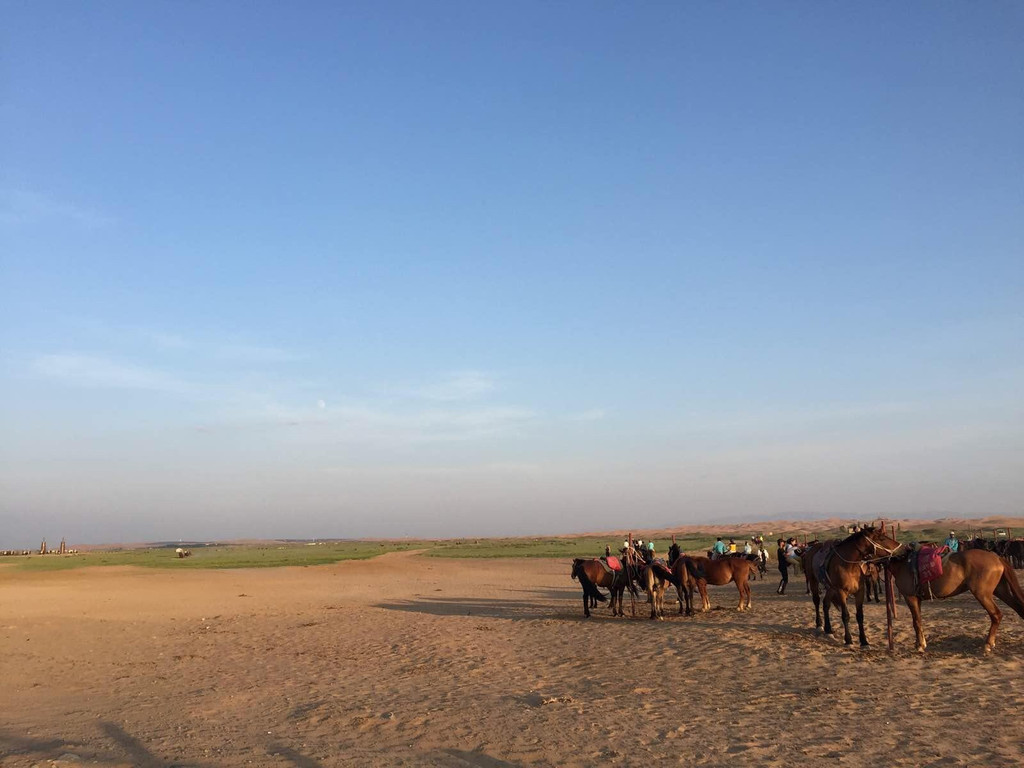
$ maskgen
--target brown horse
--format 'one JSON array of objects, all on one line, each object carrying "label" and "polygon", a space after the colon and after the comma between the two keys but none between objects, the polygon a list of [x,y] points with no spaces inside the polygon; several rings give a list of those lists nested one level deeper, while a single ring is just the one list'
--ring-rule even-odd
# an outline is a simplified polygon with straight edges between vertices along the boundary
[{"label": "brown horse", "polygon": [[993,552],[980,549],[972,549],[952,554],[944,565],[943,574],[927,585],[916,585],[909,555],[889,560],[889,567],[894,576],[896,586],[904,598],[910,610],[916,635],[916,651],[923,652],[927,647],[921,619],[921,600],[948,598],[969,590],[990,616],[990,626],[984,648],[985,654],[994,650],[996,633],[1003,616],[992,597],[997,597],[1024,618],[1024,592],[1010,563]]},{"label": "brown horse", "polygon": [[628,587],[634,591],[627,569],[609,572],[601,561],[597,559],[576,558],[573,562],[571,577],[579,580],[583,589],[584,616],[590,618],[590,608],[589,604],[592,599],[604,602],[607,598],[596,588],[599,586],[608,588],[611,598],[610,606],[613,616],[624,616],[623,607],[623,592]]},{"label": "brown horse", "polygon": [[673,581],[673,574],[663,563],[656,561],[644,565],[640,582],[647,594],[651,605],[651,619],[664,620],[664,596],[668,583]]},{"label": "brown horse", "polygon": [[[847,601],[850,595],[854,594],[860,646],[868,647],[863,620],[864,586],[862,580],[865,566],[884,561],[903,545],[887,536],[884,532],[868,526],[840,541],[820,542],[808,547],[801,557],[803,566],[815,609],[815,629],[822,628],[821,604],[824,610],[824,635],[833,635],[830,617],[830,605],[834,604],[841,612],[844,628],[844,643],[852,646]],[[825,552],[824,581],[820,579],[814,561],[820,552]]]},{"label": "brown horse", "polygon": [[676,587],[679,605],[679,613],[683,615],[685,606],[685,615],[690,616],[694,614],[692,603],[693,590],[702,576],[698,570],[691,557],[682,554],[677,544],[673,544],[669,551],[669,561],[671,573],[670,581]]},{"label": "brown horse", "polygon": [[723,557],[712,559],[705,557],[693,557],[689,559],[701,577],[696,580],[696,584],[702,599],[702,611],[710,610],[711,605],[707,592],[707,585],[721,586],[732,582],[736,584],[739,594],[739,603],[736,610],[742,611],[751,608],[751,589],[749,583],[750,572],[754,568],[754,564],[748,560],[739,558]]},{"label": "brown horse", "polygon": [[878,564],[874,563],[869,563],[863,567],[863,572],[862,579],[864,583],[865,593],[865,602],[871,602],[872,598],[876,604],[881,602],[880,595],[884,595],[884,584],[882,578],[881,570]]}]

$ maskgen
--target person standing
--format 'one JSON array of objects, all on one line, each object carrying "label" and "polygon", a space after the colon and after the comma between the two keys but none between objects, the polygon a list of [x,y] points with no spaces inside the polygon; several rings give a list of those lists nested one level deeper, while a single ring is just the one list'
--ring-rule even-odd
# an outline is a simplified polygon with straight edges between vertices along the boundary
[{"label": "person standing", "polygon": [[777,594],[784,595],[788,582],[788,565],[786,553],[784,546],[784,540],[780,537],[777,542],[778,547],[777,552],[778,566],[781,576],[780,584],[777,589]]}]

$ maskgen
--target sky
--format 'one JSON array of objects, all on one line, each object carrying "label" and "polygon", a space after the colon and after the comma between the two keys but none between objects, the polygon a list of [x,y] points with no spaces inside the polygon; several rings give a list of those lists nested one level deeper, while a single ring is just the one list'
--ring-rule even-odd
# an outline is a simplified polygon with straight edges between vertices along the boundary
[{"label": "sky", "polygon": [[0,546],[184,539],[516,535],[778,518],[1024,514],[1024,12],[1018,3],[526,3],[429,2],[334,3],[0,2]]}]

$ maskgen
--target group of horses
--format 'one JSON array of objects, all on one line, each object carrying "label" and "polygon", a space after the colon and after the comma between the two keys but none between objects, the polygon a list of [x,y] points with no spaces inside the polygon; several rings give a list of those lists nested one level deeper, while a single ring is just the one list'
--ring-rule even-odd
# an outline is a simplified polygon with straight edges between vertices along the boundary
[{"label": "group of horses", "polygon": [[646,592],[651,606],[651,619],[664,619],[664,594],[669,584],[675,586],[679,599],[679,613],[693,614],[693,594],[695,587],[701,597],[702,611],[710,610],[711,606],[707,590],[708,585],[719,586],[734,583],[739,593],[738,611],[747,610],[751,604],[750,577],[758,570],[755,561],[743,555],[714,558],[683,554],[677,544],[673,543],[669,550],[667,561],[652,559],[645,561],[638,557],[626,558],[621,570],[615,571],[599,559],[576,558],[573,562],[572,578],[579,580],[583,589],[584,615],[590,617],[590,607],[606,599],[596,587],[604,587],[609,590],[613,615],[623,616],[623,595],[627,589],[634,595],[638,595],[640,589]]},{"label": "group of horses", "polygon": [[1024,539],[1020,538],[1013,539],[1007,538],[988,539],[981,537],[974,537],[961,543],[961,547],[967,549],[982,549],[994,552],[998,555],[1005,558],[1011,562],[1015,568],[1020,569],[1024,568]]},{"label": "group of horses", "polygon": [[[991,621],[984,648],[986,653],[993,650],[1002,614],[995,601],[996,597],[1024,619],[1024,591],[1017,579],[1012,561],[986,548],[965,548],[944,558],[941,574],[926,584],[919,583],[916,550],[888,536],[884,529],[867,526],[843,539],[816,542],[806,547],[800,557],[815,611],[815,627],[827,636],[835,636],[829,610],[835,606],[842,618],[845,645],[852,645],[848,599],[854,597],[859,643],[863,648],[869,645],[864,626],[863,604],[872,580],[877,587],[877,577],[886,571],[892,575],[895,589],[902,596],[911,613],[916,639],[916,649],[923,652],[927,646],[922,623],[921,605],[924,600],[949,598],[969,590],[987,612]],[[702,610],[710,610],[706,586],[734,583],[739,593],[738,611],[750,609],[750,577],[757,564],[743,556],[712,558],[687,556],[673,543],[667,563],[654,559],[646,563],[630,558],[620,571],[611,571],[601,559],[574,559],[571,577],[579,580],[583,589],[584,615],[590,617],[590,608],[606,598],[597,587],[609,589],[613,615],[623,616],[623,592],[639,595],[638,587],[647,593],[651,607],[650,619],[664,619],[663,597],[669,583],[677,588],[681,613],[693,614],[692,596],[695,587],[702,597]]]}]

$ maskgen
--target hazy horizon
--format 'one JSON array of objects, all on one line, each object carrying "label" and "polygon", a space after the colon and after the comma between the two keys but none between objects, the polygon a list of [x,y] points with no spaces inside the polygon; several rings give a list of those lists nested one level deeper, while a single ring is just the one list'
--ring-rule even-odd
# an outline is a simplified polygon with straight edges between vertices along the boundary
[{"label": "hazy horizon", "polygon": [[1009,5],[646,5],[408,3],[275,5],[7,3],[0,132],[0,546],[36,546],[42,537],[86,543],[191,539],[522,535],[759,518],[1024,516],[1024,10]]}]

